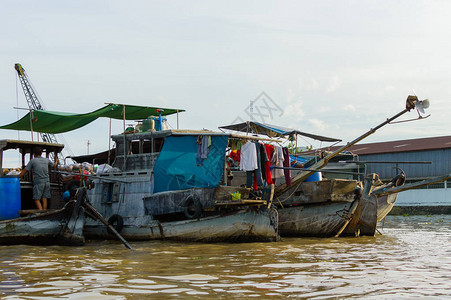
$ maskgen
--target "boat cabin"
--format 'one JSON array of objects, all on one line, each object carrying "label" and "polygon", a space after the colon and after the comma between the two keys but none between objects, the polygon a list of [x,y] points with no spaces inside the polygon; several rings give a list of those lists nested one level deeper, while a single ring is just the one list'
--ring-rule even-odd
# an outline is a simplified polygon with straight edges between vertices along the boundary
[{"label": "boat cabin", "polygon": [[[40,147],[43,151],[43,156],[49,158],[52,152],[54,157],[63,150],[64,145],[41,142],[31,141],[13,140],[7,139],[5,140],[0,140],[0,166],[2,169],[2,174],[0,178],[0,201],[7,201],[14,204],[14,211],[17,207],[21,210],[35,209],[36,208],[32,198],[33,181],[31,172],[27,172],[22,179],[18,178],[19,168],[23,169],[26,165],[33,157],[33,151],[35,147]],[[64,204],[61,193],[62,193],[61,186],[58,173],[50,172],[51,192],[51,199],[48,200],[48,209],[54,209],[61,208]],[[4,153],[9,150],[17,150],[21,155],[21,159],[18,166],[12,172],[10,168],[3,168],[3,161]]]}]

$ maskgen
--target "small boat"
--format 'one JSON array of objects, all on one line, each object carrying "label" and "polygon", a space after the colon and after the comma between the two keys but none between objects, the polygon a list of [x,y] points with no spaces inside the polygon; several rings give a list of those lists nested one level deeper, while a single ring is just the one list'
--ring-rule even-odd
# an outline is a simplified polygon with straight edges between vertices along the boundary
[{"label": "small boat", "polygon": [[377,199],[377,222],[382,221],[388,214],[392,209],[396,202],[399,193],[405,191],[418,188],[425,186],[442,182],[451,179],[451,174],[447,175],[439,176],[428,178],[428,179],[412,183],[404,184],[404,182],[396,184],[396,181],[399,177],[399,175],[395,177],[392,181],[387,184],[377,187],[373,189],[372,193]]},{"label": "small boat", "polygon": [[402,174],[396,175],[389,183],[382,183],[376,174],[371,174],[365,178],[364,190],[355,212],[351,220],[340,236],[374,236],[377,230],[377,224],[383,220],[389,214],[396,202],[399,192],[417,188],[428,185],[445,181],[451,178],[451,174],[447,175],[430,178],[419,182],[404,184],[406,180],[406,176],[403,171]]},{"label": "small boat", "polygon": [[[81,192],[78,199],[65,203],[62,199],[57,174],[50,173],[51,197],[47,202],[50,209],[40,210],[35,209],[32,199],[32,174],[27,173],[21,181],[17,175],[4,175],[0,177],[0,245],[19,244],[26,244],[39,245],[43,244],[80,245],[84,244],[83,228],[85,219],[84,201]],[[3,158],[3,152],[12,149],[19,150],[22,156],[22,169],[25,165],[25,159],[28,154],[31,158],[34,146],[42,148],[48,158],[51,152],[55,156],[63,150],[64,145],[58,144],[32,141],[0,140],[0,158]],[[0,159],[0,168],[4,162]]]}]

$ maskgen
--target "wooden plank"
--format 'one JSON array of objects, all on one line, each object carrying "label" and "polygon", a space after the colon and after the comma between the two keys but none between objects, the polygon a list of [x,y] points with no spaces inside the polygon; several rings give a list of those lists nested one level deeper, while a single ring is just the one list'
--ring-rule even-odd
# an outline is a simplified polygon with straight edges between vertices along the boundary
[{"label": "wooden plank", "polygon": [[44,210],[34,209],[30,209],[26,210],[22,210],[18,211],[18,213],[21,217],[24,216],[35,214],[41,214],[48,213],[56,211],[55,209],[48,209]]},{"label": "wooden plank", "polygon": [[225,201],[219,201],[215,202],[215,206],[240,206],[248,205],[246,206],[255,205],[266,205],[268,201],[264,200],[258,200],[244,199],[240,200],[242,201],[237,200]]},{"label": "wooden plank", "polygon": [[251,189],[237,186],[220,186],[216,188],[215,187],[214,198],[216,200],[220,200],[225,201],[232,200],[232,194],[236,192],[238,192],[241,194],[241,198],[245,199],[249,197],[249,194]]}]

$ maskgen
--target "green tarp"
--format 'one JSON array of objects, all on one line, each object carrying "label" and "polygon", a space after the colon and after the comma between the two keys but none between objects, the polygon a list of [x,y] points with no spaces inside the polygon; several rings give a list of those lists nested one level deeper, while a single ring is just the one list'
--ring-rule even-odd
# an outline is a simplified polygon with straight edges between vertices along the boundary
[{"label": "green tarp", "polygon": [[116,119],[124,119],[123,110],[125,105],[125,120],[138,120],[147,118],[149,116],[158,116],[157,108],[161,110],[161,115],[164,116],[184,111],[185,110],[139,106],[116,104],[109,104],[99,109],[88,113],[81,114],[35,110],[29,113],[19,120],[8,125],[0,126],[0,129],[22,130],[54,134],[67,132],[84,126],[90,123],[100,117],[104,117]]}]

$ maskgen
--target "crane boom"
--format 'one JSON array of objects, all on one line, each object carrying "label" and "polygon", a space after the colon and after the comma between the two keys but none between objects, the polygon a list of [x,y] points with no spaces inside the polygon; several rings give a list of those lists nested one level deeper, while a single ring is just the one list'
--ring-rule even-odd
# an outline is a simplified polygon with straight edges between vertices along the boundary
[{"label": "crane boom", "polygon": [[[23,67],[19,63],[15,63],[15,70],[17,71],[18,75],[28,106],[30,110],[45,110],[33,88]],[[43,141],[49,143],[58,143],[56,136],[52,134],[40,132],[40,135]],[[50,153],[51,158],[54,159],[53,154],[54,153]],[[62,163],[62,157],[59,157],[59,158]]]}]

